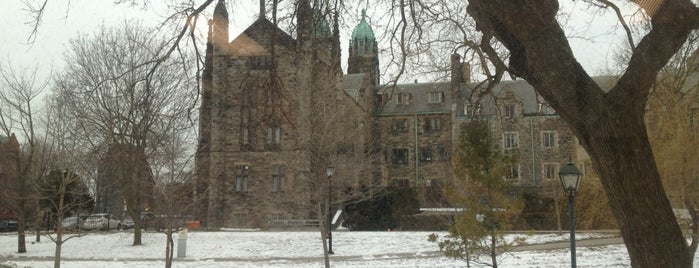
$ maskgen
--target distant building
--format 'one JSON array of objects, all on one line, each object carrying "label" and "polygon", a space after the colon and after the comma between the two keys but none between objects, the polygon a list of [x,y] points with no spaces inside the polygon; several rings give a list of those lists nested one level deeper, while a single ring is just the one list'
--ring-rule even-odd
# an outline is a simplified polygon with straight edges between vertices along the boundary
[{"label": "distant building", "polygon": [[[313,115],[303,108],[303,103],[314,103],[314,97],[328,89],[339,91],[338,108],[359,134],[339,143],[352,150],[377,152],[380,157],[370,159],[369,171],[361,174],[361,183],[374,183],[384,187],[405,185],[414,188],[423,207],[437,208],[449,206],[442,194],[442,187],[453,179],[451,158],[463,123],[476,119],[488,120],[495,136],[505,150],[517,150],[520,156],[518,164],[512,166],[506,179],[514,181],[516,191],[522,192],[537,200],[550,199],[552,191],[561,188],[557,172],[571,157],[575,160],[578,143],[565,123],[525,81],[505,81],[495,86],[490,94],[477,94],[484,90],[469,80],[470,67],[456,54],[451,56],[452,77],[450,82],[380,85],[378,48],[373,30],[366,20],[364,12],[350,39],[347,74],[334,75],[326,70],[340,68],[330,53],[339,53],[339,36],[316,11],[311,36],[294,39],[262,16],[230,43],[228,37],[228,14],[223,1],[219,0],[210,24],[205,70],[202,79],[202,101],[200,109],[200,140],[197,153],[197,192],[204,197],[200,203],[201,217],[210,226],[241,227],[265,227],[270,221],[314,218],[313,201],[306,198],[309,188],[298,180],[311,166],[306,140],[312,128],[306,128],[302,122]],[[309,67],[296,57],[305,42],[304,38],[314,38],[313,48],[316,53]],[[303,85],[298,83],[307,72],[298,72],[312,68],[313,85]],[[277,82],[270,82],[269,71],[274,62]],[[340,167],[340,174],[349,174],[350,167]],[[269,113],[270,107],[284,113]]]}]

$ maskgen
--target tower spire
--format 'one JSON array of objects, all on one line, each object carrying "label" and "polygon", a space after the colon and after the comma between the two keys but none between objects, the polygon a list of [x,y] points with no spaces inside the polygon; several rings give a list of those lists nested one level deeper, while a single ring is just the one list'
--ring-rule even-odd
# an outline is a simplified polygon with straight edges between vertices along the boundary
[{"label": "tower spire", "polygon": [[213,34],[213,38],[212,38],[214,45],[219,48],[223,48],[228,42],[228,30],[229,24],[227,8],[224,0],[219,0],[214,10],[213,21],[213,26],[211,31],[210,29],[210,35]]},{"label": "tower spire", "polygon": [[264,19],[266,16],[265,2],[264,0],[260,0],[259,3],[260,7],[260,13],[259,17],[260,19]]}]

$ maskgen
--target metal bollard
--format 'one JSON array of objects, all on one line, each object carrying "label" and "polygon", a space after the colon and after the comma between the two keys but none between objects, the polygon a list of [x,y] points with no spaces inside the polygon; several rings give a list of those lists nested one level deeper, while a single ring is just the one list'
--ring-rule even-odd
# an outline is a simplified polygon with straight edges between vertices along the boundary
[{"label": "metal bollard", "polygon": [[181,232],[180,230],[178,237],[177,254],[177,258],[185,258],[186,256],[186,250],[187,234],[187,230],[182,230]]}]

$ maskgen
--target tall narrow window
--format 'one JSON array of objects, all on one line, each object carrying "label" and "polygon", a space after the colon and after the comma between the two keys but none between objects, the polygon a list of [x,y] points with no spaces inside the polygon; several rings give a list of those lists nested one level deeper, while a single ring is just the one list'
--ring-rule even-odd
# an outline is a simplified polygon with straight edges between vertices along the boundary
[{"label": "tall narrow window", "polygon": [[433,132],[441,130],[441,119],[439,118],[426,118],[424,127],[426,132]]},{"label": "tall narrow window", "polygon": [[236,192],[247,192],[248,181],[249,173],[249,167],[250,166],[246,165],[235,166],[236,172]]},{"label": "tall narrow window", "polygon": [[515,105],[509,104],[504,106],[504,114],[506,118],[514,118],[515,116]]},{"label": "tall narrow window", "polygon": [[267,136],[266,141],[268,145],[273,145],[277,146],[280,144],[281,140],[281,128],[276,125],[272,125],[268,127],[267,132]]},{"label": "tall narrow window", "polygon": [[503,138],[503,145],[504,149],[513,149],[518,147],[518,136],[517,132],[505,132]]},{"label": "tall narrow window", "polygon": [[396,93],[397,99],[397,104],[409,104],[410,99],[411,97],[410,93],[398,93],[397,95]]},{"label": "tall narrow window", "polygon": [[543,166],[543,176],[545,180],[552,180],[556,178],[558,169],[558,164],[556,163],[544,163]]},{"label": "tall narrow window", "polygon": [[391,128],[393,132],[400,133],[407,132],[408,130],[408,119],[392,119],[391,122]]},{"label": "tall narrow window", "polygon": [[245,127],[243,127],[242,132],[242,142],[244,145],[248,145],[250,144],[249,133],[249,128]]},{"label": "tall narrow window", "polygon": [[392,149],[392,153],[391,158],[393,164],[396,165],[403,165],[408,164],[408,157],[409,159],[408,153],[408,149]]},{"label": "tall narrow window", "polygon": [[547,148],[551,148],[556,146],[557,145],[556,136],[557,136],[555,131],[544,131],[546,132],[542,132],[542,147]]},{"label": "tall narrow window", "polygon": [[433,160],[432,155],[432,149],[429,147],[425,147],[420,149],[420,160],[423,162],[430,162]]},{"label": "tall narrow window", "polygon": [[286,190],[285,173],[285,167],[282,165],[273,165],[272,168],[272,192],[285,192]]},{"label": "tall narrow window", "polygon": [[508,166],[508,173],[506,177],[506,178],[510,180],[514,180],[519,179],[519,165],[515,164]]}]

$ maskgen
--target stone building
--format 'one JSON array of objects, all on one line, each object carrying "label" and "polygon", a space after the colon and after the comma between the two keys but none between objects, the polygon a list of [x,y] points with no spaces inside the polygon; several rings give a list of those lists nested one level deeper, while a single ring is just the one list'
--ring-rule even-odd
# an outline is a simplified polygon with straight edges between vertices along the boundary
[{"label": "stone building", "polygon": [[[449,207],[442,195],[442,186],[453,180],[451,156],[463,123],[477,118],[487,120],[505,150],[516,150],[520,153],[519,164],[512,166],[508,179],[513,180],[517,191],[525,192],[534,198],[550,198],[551,191],[560,189],[557,171],[573,157],[577,143],[566,125],[525,81],[505,81],[495,86],[489,94],[479,94],[485,89],[469,80],[469,67],[457,54],[451,55],[452,73],[450,82],[394,84],[381,85],[377,42],[373,30],[366,20],[364,12],[350,39],[347,74],[342,74],[339,62],[339,35],[336,21],[332,30],[318,9],[312,14],[298,13],[298,33],[295,39],[266,19],[262,8],[260,17],[241,34],[229,42],[227,10],[223,1],[219,0],[210,23],[200,109],[200,140],[197,153],[197,175],[201,217],[208,226],[246,227],[265,227],[274,222],[317,218],[317,203],[328,195],[319,194],[326,185],[321,170],[330,165],[335,167],[334,182],[343,183],[343,191],[393,186],[409,186],[415,189],[422,207]],[[333,206],[340,209],[343,201],[336,201]],[[334,195],[342,192],[336,189]]]}]

